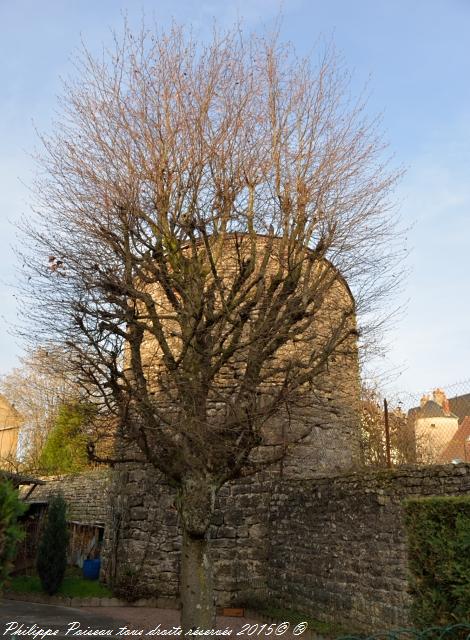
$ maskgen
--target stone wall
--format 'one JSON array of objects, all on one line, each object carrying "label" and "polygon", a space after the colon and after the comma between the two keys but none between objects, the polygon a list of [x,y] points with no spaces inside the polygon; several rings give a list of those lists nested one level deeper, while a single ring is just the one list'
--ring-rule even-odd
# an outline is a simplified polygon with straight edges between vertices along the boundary
[{"label": "stone wall", "polygon": [[365,630],[409,624],[407,610],[409,605],[406,536],[403,520],[402,501],[408,497],[470,493],[470,465],[460,464],[405,469],[354,474],[307,483],[285,483],[273,495],[270,506],[270,563],[268,571],[268,583],[273,598],[280,603],[290,602],[294,608],[309,612],[320,620],[340,622]]},{"label": "stone wall", "polygon": [[[163,600],[173,601],[178,598],[179,570],[179,554],[181,537],[175,505],[175,491],[153,468],[134,465],[126,465],[115,473],[112,490],[108,525],[105,532],[105,548],[103,560],[103,575],[108,582],[118,584],[128,581],[135,575],[139,575],[139,596],[157,596]],[[266,567],[270,560],[266,540],[273,481],[248,480],[226,485],[219,492],[211,533],[213,538],[212,549],[215,565],[215,585],[218,603],[225,605],[244,595],[247,588],[265,593],[266,587]]]},{"label": "stone wall", "polygon": [[[460,464],[351,474],[305,480],[247,479],[224,486],[219,494],[212,532],[217,604],[244,603],[248,605],[264,600],[301,611],[319,620],[341,623],[352,629],[369,630],[408,624],[407,555],[401,503],[405,497],[466,493],[470,492],[470,465]],[[130,568],[138,573],[140,585],[144,593],[171,599],[177,598],[180,536],[173,489],[148,468],[127,466],[115,472],[103,571],[108,580],[114,575],[118,581]]]}]

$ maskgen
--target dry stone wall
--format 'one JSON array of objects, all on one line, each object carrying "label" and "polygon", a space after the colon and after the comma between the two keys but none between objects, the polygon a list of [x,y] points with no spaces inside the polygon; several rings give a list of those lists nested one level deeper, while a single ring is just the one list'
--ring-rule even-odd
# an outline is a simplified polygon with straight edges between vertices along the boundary
[{"label": "dry stone wall", "polygon": [[373,472],[320,479],[313,482],[283,483],[273,495],[269,509],[271,526],[270,547],[270,561],[267,580],[273,600],[280,604],[290,602],[295,609],[308,612],[320,620],[344,624],[351,629],[374,630],[411,624],[408,615],[409,600],[406,533],[404,528],[402,502],[409,497],[470,493],[470,465],[460,464]]},{"label": "dry stone wall", "polygon": [[[451,495],[470,492],[470,465],[461,464],[383,471],[365,472],[309,479],[281,480],[271,477],[250,478],[228,484],[221,489],[212,526],[212,553],[214,562],[216,594],[218,605],[239,604],[254,605],[264,601],[295,609],[320,620],[342,624],[353,630],[374,630],[408,624],[407,561],[406,536],[403,523],[402,500],[410,496]],[[126,579],[130,569],[138,574],[142,595],[158,595],[161,599],[174,601],[178,595],[180,531],[174,501],[174,489],[148,467],[127,465],[115,471],[104,561],[104,575],[108,581]]]},{"label": "dry stone wall", "polygon": [[[105,547],[103,561],[103,575],[107,582],[121,586],[132,579],[134,575],[139,577],[138,597],[157,596],[164,602],[173,602],[178,598],[179,580],[179,556],[181,536],[175,504],[175,489],[149,466],[140,466],[128,464],[115,471],[109,514],[109,525],[105,532]],[[248,588],[262,594],[266,592],[266,568],[269,561],[269,551],[266,545],[270,502],[274,483],[257,478],[226,485],[219,492],[211,533],[213,539],[212,552],[215,564],[215,587],[219,604],[226,604],[244,596]]]}]

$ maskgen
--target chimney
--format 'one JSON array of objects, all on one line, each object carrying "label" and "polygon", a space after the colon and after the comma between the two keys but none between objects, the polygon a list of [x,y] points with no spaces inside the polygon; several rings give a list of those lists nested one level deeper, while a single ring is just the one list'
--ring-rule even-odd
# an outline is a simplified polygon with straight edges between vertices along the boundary
[{"label": "chimney", "polygon": [[438,388],[433,391],[433,400],[438,404],[445,410],[445,404],[447,400],[446,396],[443,390],[439,388]]},{"label": "chimney", "polygon": [[429,396],[427,395],[423,395],[420,400],[420,406],[422,409],[429,400]]}]

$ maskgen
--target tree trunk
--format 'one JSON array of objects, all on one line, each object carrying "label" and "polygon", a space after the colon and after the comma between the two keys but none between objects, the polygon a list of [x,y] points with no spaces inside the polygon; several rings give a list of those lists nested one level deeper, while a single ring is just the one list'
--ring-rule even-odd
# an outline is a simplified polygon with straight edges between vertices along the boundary
[{"label": "tree trunk", "polygon": [[184,530],[183,535],[181,562],[180,591],[182,606],[182,612],[181,625],[184,633],[196,628],[211,629],[215,627],[215,609],[212,578],[212,565],[210,560],[207,536],[196,537]]},{"label": "tree trunk", "polygon": [[184,633],[199,627],[206,630],[214,628],[215,622],[215,607],[213,591],[212,570],[212,564],[209,551],[209,526],[214,509],[216,488],[215,483],[209,478],[198,476],[193,476],[185,478],[178,492],[178,509],[180,514],[183,533],[181,560],[180,585],[180,594],[182,605],[182,618],[181,625]]}]

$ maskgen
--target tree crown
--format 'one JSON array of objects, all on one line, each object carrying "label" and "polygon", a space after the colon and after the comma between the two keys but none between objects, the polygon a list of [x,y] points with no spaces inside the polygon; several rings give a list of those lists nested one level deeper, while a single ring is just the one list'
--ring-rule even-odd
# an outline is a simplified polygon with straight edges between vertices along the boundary
[{"label": "tree crown", "polygon": [[[194,469],[223,479],[239,472],[260,440],[260,425],[284,403],[299,397],[337,352],[355,350],[355,310],[369,320],[360,329],[378,325],[370,315],[396,284],[396,229],[388,196],[399,174],[387,168],[375,122],[366,119],[363,103],[347,100],[347,78],[328,51],[314,68],[272,37],[243,36],[238,28],[223,34],[215,32],[209,45],[201,45],[176,26],[167,34],[144,30],[134,35],[127,27],[111,52],[100,60],[83,51],[77,79],[66,84],[61,116],[52,135],[43,137],[42,174],[37,182],[38,220],[26,226],[34,254],[27,258],[33,302],[27,314],[41,340],[62,343],[70,352],[70,363],[92,396],[120,416],[122,429],[149,459],[177,481]],[[333,304],[343,277],[354,292],[355,306]],[[158,356],[158,367],[149,366],[149,335]],[[225,371],[238,360],[240,367],[227,386]],[[298,338],[306,344],[302,351],[293,347]]]}]

